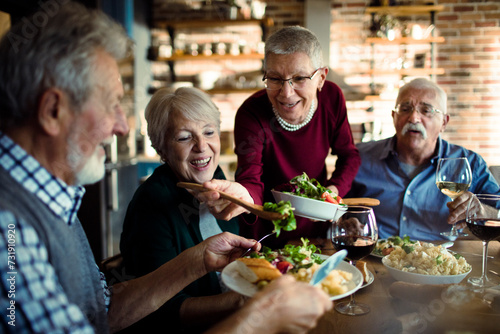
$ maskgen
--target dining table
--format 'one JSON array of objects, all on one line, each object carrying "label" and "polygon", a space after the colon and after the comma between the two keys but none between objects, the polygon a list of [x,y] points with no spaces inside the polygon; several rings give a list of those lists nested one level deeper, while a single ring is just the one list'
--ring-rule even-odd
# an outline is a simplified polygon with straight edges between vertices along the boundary
[{"label": "dining table", "polygon": [[[373,282],[357,290],[354,295],[356,302],[367,304],[370,308],[370,312],[364,315],[343,315],[333,309],[327,312],[319,321],[316,327],[309,331],[308,334],[357,333],[403,333],[407,334],[418,333],[500,333],[500,286],[487,289],[477,289],[466,282],[469,276],[480,276],[482,269],[482,240],[470,239],[456,239],[450,250],[462,255],[472,267],[470,274],[459,283],[442,285],[426,285],[396,281],[382,263],[381,258],[373,255],[363,258],[374,277]],[[500,273],[500,242],[495,240],[489,243],[487,265],[489,270]],[[335,251],[330,239],[310,239],[310,242],[320,249],[322,254],[332,255]],[[500,277],[489,271],[488,275],[500,282]],[[301,244],[301,240],[291,240],[291,244]],[[431,242],[435,244],[445,243],[441,240]],[[347,297],[334,302],[345,301]]]}]

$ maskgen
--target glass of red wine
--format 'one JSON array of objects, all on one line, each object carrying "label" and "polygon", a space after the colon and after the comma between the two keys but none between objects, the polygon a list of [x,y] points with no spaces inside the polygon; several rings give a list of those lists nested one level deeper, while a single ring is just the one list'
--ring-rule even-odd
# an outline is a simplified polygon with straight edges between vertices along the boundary
[{"label": "glass of red wine", "polygon": [[488,245],[489,241],[493,240],[500,237],[500,195],[484,194],[473,194],[468,203],[466,215],[466,223],[471,233],[482,241],[483,245],[482,264],[482,275],[479,277],[469,277],[468,282],[478,288],[487,288],[497,285],[499,282],[487,276],[487,265]]},{"label": "glass of red wine", "polygon": [[[333,245],[336,251],[344,249],[348,252],[347,258],[351,265],[355,265],[357,261],[367,256],[372,252],[376,245],[378,237],[378,230],[374,213],[371,207],[357,206],[349,206],[344,214],[336,221],[332,223],[332,233],[331,237]],[[370,312],[370,307],[365,304],[355,303],[354,294],[351,294],[350,301],[337,303],[335,304],[335,308],[339,313],[349,315],[361,315]]]}]

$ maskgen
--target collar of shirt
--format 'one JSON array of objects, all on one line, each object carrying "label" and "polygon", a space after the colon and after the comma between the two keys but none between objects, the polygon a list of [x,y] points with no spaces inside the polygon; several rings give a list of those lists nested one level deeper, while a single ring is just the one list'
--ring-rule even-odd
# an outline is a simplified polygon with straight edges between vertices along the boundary
[{"label": "collar of shirt", "polygon": [[80,186],[69,186],[61,180],[54,176],[48,171],[34,158],[2,132],[0,130],[0,167],[6,170],[12,178],[22,185],[26,190],[32,193],[45,204],[58,216],[70,225],[75,219],[85,191],[84,187]]}]

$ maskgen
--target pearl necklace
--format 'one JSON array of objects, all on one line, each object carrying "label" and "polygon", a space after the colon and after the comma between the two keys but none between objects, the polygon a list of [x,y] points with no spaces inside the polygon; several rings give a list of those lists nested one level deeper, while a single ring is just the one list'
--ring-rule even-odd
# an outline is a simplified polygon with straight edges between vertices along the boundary
[{"label": "pearl necklace", "polygon": [[298,124],[291,124],[285,121],[278,113],[275,107],[273,106],[272,108],[276,118],[283,129],[287,131],[296,131],[307,125],[311,120],[316,110],[316,108],[315,101],[313,100],[309,111],[305,119],[302,123]]}]

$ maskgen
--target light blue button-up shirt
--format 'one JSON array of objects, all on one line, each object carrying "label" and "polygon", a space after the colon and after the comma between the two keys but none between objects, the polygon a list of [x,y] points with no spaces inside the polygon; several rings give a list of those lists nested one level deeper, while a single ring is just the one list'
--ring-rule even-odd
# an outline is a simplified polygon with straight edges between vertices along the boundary
[{"label": "light blue button-up shirt", "polygon": [[451,227],[447,222],[449,211],[446,203],[451,200],[439,191],[435,183],[435,177],[438,159],[442,157],[467,157],[472,171],[472,183],[468,191],[475,193],[481,193],[500,194],[500,187],[482,157],[476,153],[457,145],[451,144],[439,137],[437,145],[437,153],[423,169],[411,180],[401,167],[395,147],[396,137],[381,140],[357,144],[363,162],[349,192],[345,197],[371,197],[379,199],[381,204],[374,209],[379,229],[379,238],[385,238],[395,235],[403,236],[407,235],[416,240],[432,240],[447,239],[438,233],[445,231],[449,231]]}]

